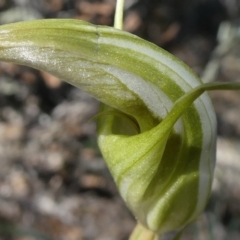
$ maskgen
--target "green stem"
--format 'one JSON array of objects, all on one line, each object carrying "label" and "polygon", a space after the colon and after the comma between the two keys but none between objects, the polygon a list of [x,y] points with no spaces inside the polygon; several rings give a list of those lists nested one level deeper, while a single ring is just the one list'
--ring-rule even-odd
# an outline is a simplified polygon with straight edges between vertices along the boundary
[{"label": "green stem", "polygon": [[114,20],[114,27],[118,29],[122,30],[123,26],[123,20],[124,4],[125,0],[117,0],[116,5],[115,15]]},{"label": "green stem", "polygon": [[149,230],[139,223],[138,223],[134,229],[129,239],[130,240],[159,240],[159,236],[153,232]]}]

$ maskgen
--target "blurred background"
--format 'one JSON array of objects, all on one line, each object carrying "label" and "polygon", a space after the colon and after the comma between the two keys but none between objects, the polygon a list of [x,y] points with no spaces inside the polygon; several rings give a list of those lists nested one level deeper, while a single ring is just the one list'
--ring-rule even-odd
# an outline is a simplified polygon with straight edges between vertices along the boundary
[{"label": "blurred background", "polygon": [[[79,90],[46,73],[7,63],[0,63],[0,240],[127,240],[135,224],[135,220],[126,208],[117,191],[96,144],[95,124],[87,121],[97,113],[98,102]],[[124,29],[140,36],[166,49],[189,65],[205,82],[216,81],[240,81],[240,0],[126,0]],[[217,165],[212,195],[205,212],[184,234],[183,240],[240,240],[240,92],[211,92],[218,120],[218,136]],[[75,18],[102,25],[112,25],[116,0],[0,0],[0,24],[43,18]]]}]

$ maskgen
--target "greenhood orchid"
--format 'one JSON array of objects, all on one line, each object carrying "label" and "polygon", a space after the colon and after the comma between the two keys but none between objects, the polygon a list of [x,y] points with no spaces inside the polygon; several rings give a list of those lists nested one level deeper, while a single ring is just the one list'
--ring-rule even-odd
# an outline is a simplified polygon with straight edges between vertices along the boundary
[{"label": "greenhood orchid", "polygon": [[[216,119],[209,95],[204,91],[220,89],[240,89],[240,84],[227,84],[221,83],[203,84],[195,74],[182,62],[164,50],[132,34],[109,27],[98,26],[78,20],[62,19],[64,20],[42,20],[10,24],[0,27],[0,60],[25,65],[48,72],[75,86],[84,90],[103,103],[97,117],[98,125],[98,144],[122,197],[140,224],[150,231],[153,237],[175,230],[179,232],[188,224],[195,220],[203,210],[208,200],[211,190],[215,162],[216,142]],[[140,236],[142,230],[138,226],[139,232],[135,231],[130,239],[136,240],[145,238]]]}]

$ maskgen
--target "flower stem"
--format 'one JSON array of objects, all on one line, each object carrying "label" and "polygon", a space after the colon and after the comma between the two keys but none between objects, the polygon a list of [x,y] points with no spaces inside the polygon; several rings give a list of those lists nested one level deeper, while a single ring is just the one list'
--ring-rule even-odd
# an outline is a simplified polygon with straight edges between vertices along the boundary
[{"label": "flower stem", "polygon": [[159,240],[159,236],[153,232],[149,230],[139,223],[138,223],[134,229],[129,239],[130,240]]},{"label": "flower stem", "polygon": [[118,29],[122,30],[123,26],[123,18],[124,4],[125,0],[117,0],[116,5],[116,7],[114,19],[114,27]]}]

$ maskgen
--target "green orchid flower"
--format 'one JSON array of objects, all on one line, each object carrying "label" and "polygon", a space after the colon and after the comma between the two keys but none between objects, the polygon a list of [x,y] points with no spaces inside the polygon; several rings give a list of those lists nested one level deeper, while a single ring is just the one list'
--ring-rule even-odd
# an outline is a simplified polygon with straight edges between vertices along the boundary
[{"label": "green orchid flower", "polygon": [[240,84],[219,83],[203,84],[197,76],[182,62],[164,50],[134,35],[114,28],[93,25],[82,21],[76,20],[62,19],[64,20],[42,20],[9,24],[0,27],[0,60],[25,65],[48,72],[75,86],[84,90],[103,103],[100,112],[97,117],[98,123],[98,143],[101,151],[123,199],[136,218],[139,223],[130,240],[145,239],[158,239],[158,236],[173,230],[177,231],[176,240],[187,225],[196,219],[203,210],[208,200],[211,190],[215,162],[216,144],[216,120],[211,101],[205,91],[221,89],[240,89]]}]

